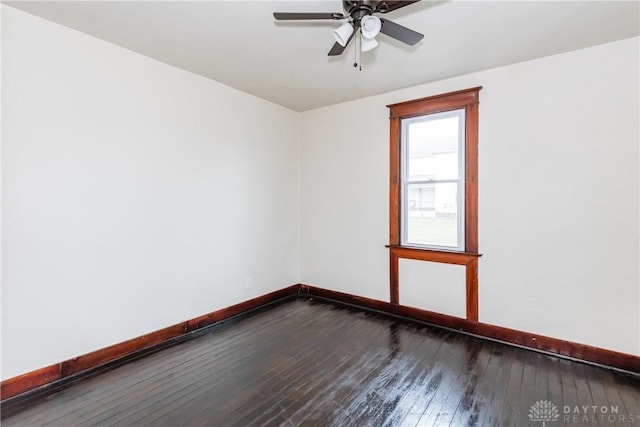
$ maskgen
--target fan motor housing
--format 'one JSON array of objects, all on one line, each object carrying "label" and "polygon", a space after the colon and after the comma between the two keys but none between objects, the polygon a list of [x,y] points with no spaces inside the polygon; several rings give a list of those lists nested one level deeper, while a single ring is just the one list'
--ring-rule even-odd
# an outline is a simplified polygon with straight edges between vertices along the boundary
[{"label": "fan motor housing", "polygon": [[343,6],[347,14],[351,16],[353,23],[356,27],[360,26],[361,19],[366,16],[371,15],[376,10],[377,0],[362,0],[358,1],[352,0],[343,0]]},{"label": "fan motor housing", "polygon": [[346,12],[350,15],[359,10],[368,12],[368,14],[374,11],[378,2],[377,0],[362,0],[358,1],[354,0],[343,0],[343,7]]}]

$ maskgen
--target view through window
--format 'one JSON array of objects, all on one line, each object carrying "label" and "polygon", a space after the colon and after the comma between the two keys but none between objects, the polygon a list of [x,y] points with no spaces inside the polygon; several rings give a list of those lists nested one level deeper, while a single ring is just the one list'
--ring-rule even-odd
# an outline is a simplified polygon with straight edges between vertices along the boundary
[{"label": "view through window", "polygon": [[402,234],[401,245],[420,246],[464,251],[465,203],[465,185],[464,181],[465,163],[465,109],[430,114],[401,120],[401,154],[402,182],[401,186],[402,214],[401,228]]}]

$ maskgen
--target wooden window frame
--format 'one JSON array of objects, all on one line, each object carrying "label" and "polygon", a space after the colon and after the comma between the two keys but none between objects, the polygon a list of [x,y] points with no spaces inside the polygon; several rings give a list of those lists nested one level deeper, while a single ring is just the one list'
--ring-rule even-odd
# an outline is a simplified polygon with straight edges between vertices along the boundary
[{"label": "wooden window frame", "polygon": [[[478,254],[478,117],[479,93],[482,87],[476,87],[468,89],[389,105],[390,113],[390,222],[389,226],[390,234],[389,240],[390,258],[390,303],[399,305],[399,259],[401,258],[461,265],[466,266],[466,319],[478,322],[478,258],[482,255]],[[460,109],[465,109],[465,205],[464,220],[465,246],[464,251],[453,251],[401,245],[401,221],[402,217],[401,206],[401,140],[402,120],[416,117]]]}]

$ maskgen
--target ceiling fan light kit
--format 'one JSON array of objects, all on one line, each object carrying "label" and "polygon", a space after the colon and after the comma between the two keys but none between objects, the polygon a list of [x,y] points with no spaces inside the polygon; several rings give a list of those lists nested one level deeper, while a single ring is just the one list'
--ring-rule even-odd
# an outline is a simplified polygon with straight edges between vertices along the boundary
[{"label": "ceiling fan light kit", "polygon": [[372,39],[376,37],[380,32],[382,25],[380,18],[372,15],[365,15],[361,20],[361,32],[363,37],[368,39]]},{"label": "ceiling fan light kit", "polygon": [[354,31],[352,24],[348,23],[344,23],[338,28],[333,31],[333,34],[336,41],[338,43],[342,46],[345,47],[349,41]]},{"label": "ceiling fan light kit", "polygon": [[361,52],[366,52],[371,50],[378,46],[379,42],[374,38],[369,38],[363,37],[361,40]]},{"label": "ceiling fan light kit", "polygon": [[338,20],[349,19],[333,32],[336,42],[329,52],[329,56],[341,55],[355,34],[360,33],[360,51],[365,52],[373,49],[379,44],[375,37],[381,33],[412,46],[421,41],[424,35],[401,25],[373,15],[377,13],[384,14],[417,2],[420,0],[402,1],[380,0],[343,0],[343,6],[345,13],[296,13],[276,12],[273,17],[277,20]]}]

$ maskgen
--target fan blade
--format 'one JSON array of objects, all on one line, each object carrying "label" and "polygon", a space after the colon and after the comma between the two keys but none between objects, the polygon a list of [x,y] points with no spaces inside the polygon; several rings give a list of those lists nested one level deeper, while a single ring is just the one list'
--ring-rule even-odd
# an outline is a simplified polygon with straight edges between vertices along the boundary
[{"label": "fan blade", "polygon": [[345,45],[343,48],[343,46],[336,42],[331,49],[328,54],[328,56],[338,56],[342,54],[346,47]]},{"label": "fan blade", "polygon": [[337,42],[335,43],[331,49],[328,54],[328,56],[337,56],[342,54],[354,36],[356,32],[355,29],[354,31],[351,35],[347,41],[347,43],[343,46]]},{"label": "fan blade", "polygon": [[421,0],[415,0],[411,1],[378,1],[376,7],[375,12],[383,13],[387,13],[392,11],[409,5],[417,2]]},{"label": "fan blade", "polygon": [[338,20],[348,18],[340,13],[296,13],[276,12],[272,14],[276,20],[320,20],[327,19]]},{"label": "fan blade", "polygon": [[385,34],[408,45],[412,46],[419,42],[419,41],[423,39],[424,35],[420,33],[414,31],[408,28],[383,18],[381,18],[382,26],[380,32]]}]

